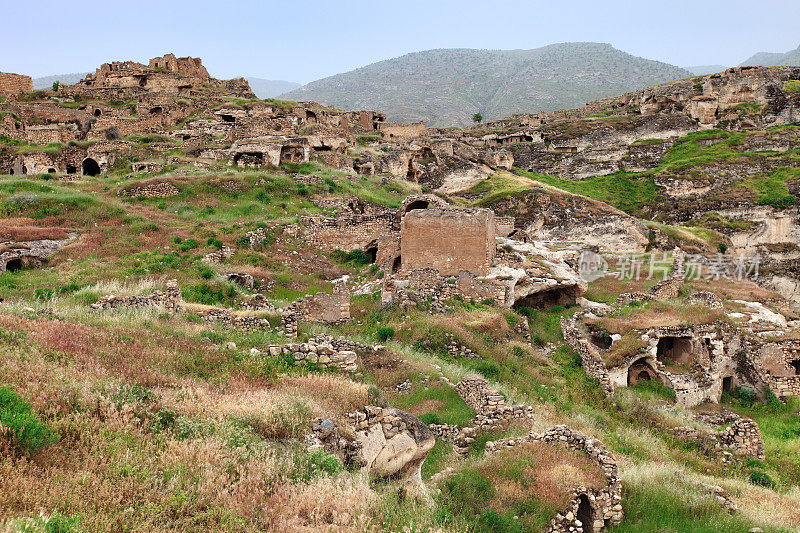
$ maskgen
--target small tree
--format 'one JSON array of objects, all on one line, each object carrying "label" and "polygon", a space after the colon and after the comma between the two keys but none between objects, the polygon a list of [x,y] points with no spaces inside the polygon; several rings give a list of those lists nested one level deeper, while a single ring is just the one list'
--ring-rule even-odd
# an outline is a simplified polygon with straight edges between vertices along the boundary
[{"label": "small tree", "polygon": [[54,83],[53,81],[52,88],[53,92],[58,92],[59,87],[60,85],[60,81],[55,81]]},{"label": "small tree", "polygon": [[481,113],[479,112],[477,113],[476,113],[472,116],[472,120],[476,123],[481,123],[483,119],[483,117]]}]

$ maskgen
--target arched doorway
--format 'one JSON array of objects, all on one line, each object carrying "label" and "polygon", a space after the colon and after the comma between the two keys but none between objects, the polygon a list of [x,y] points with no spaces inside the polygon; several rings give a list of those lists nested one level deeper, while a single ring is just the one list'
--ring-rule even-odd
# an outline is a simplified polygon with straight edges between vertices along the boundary
[{"label": "arched doorway", "polygon": [[401,256],[397,256],[394,260],[392,266],[392,273],[394,273],[398,272],[401,268],[402,263],[401,258]]},{"label": "arched doorway", "polygon": [[6,264],[6,270],[10,272],[18,271],[22,269],[22,260],[19,258],[15,258],[9,260]]},{"label": "arched doorway", "polygon": [[72,165],[67,165],[66,168],[66,173],[69,174],[74,174],[78,171],[77,170],[76,166]]},{"label": "arched doorway", "polygon": [[101,170],[99,165],[95,159],[91,158],[86,158],[82,163],[82,171],[83,175],[96,176],[100,174]]},{"label": "arched doorway", "polygon": [[95,109],[93,114],[94,114],[95,117],[97,117],[101,116],[101,110],[99,109]]},{"label": "arched doorway", "polygon": [[420,209],[427,209],[431,203],[425,200],[416,200],[409,203],[405,208],[404,213],[407,213],[413,210]]},{"label": "arched doorway", "polygon": [[163,112],[163,108],[160,106],[156,106],[150,109],[150,114],[153,115],[159,115]]},{"label": "arched doorway", "polygon": [[579,504],[577,512],[577,519],[582,523],[582,529],[584,533],[593,533],[594,531],[593,523],[594,519],[594,513],[587,495],[582,493],[579,497]]},{"label": "arched doorway", "polygon": [[377,258],[378,249],[377,246],[370,246],[365,250],[369,263],[372,264],[376,262]]},{"label": "arched doorway", "polygon": [[656,372],[649,362],[644,357],[631,364],[628,370],[628,375],[627,380],[628,386],[634,386],[641,382],[649,381],[657,378]]}]

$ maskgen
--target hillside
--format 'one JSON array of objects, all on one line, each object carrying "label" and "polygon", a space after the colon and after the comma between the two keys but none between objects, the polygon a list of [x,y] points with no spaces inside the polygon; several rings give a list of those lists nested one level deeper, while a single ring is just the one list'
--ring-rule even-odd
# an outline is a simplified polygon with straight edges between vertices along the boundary
[{"label": "hillside", "polygon": [[800,45],[798,48],[784,53],[758,52],[740,64],[740,66],[771,66],[775,65],[800,66]]},{"label": "hillside", "polygon": [[487,121],[522,112],[549,111],[580,106],[589,101],[618,94],[675,79],[691,76],[690,72],[679,67],[637,57],[600,43],[562,43],[531,50],[438,49],[415,53],[377,63],[310,83],[298,89],[284,94],[282,98],[298,100],[312,100],[346,109],[376,109],[387,114],[389,120],[412,122],[422,120],[433,126],[469,125],[473,113],[480,112]]},{"label": "hillside", "polygon": [[274,98],[285,92],[293,90],[302,86],[298,83],[282,80],[270,80],[254,77],[245,77],[255,95],[259,98],[265,99],[268,98]]},{"label": "hillside", "polygon": [[52,84],[57,81],[63,84],[72,84],[76,83],[85,77],[88,73],[84,72],[85,73],[74,73],[60,74],[36,78],[33,79],[33,87],[37,90],[51,88]]},{"label": "hillside", "polygon": [[630,533],[786,533],[800,529],[800,245],[800,84],[794,67],[744,68],[657,85],[552,114],[519,115],[469,128],[437,130],[386,122],[380,113],[324,107],[316,103],[257,99],[244,81],[211,78],[199,58],[166,56],[106,64],[77,84],[6,95],[0,102],[0,532],[207,532]]},{"label": "hillside", "polygon": [[718,64],[712,65],[704,65],[688,66],[684,68],[693,74],[698,76],[720,72],[726,68],[724,65]]}]

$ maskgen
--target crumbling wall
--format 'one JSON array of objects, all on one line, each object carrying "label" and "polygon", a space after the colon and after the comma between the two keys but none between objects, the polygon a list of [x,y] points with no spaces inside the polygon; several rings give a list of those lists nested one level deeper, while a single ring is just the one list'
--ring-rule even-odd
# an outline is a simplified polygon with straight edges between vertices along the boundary
[{"label": "crumbling wall", "polygon": [[461,380],[455,387],[456,391],[466,404],[477,413],[486,413],[505,406],[505,401],[504,397],[490,387],[487,380],[478,376],[471,376]]},{"label": "crumbling wall", "polygon": [[765,457],[763,440],[758,426],[752,419],[746,418],[741,418],[724,430],[718,438],[721,444],[731,449],[737,454],[752,457],[763,460]]},{"label": "crumbling wall", "polygon": [[164,292],[157,290],[148,295],[142,296],[136,296],[120,297],[113,295],[102,297],[96,302],[91,304],[90,308],[95,311],[122,308],[139,308],[151,306],[162,306],[172,313],[180,312],[182,308],[181,304],[182,298],[179,286],[176,280],[168,280]]},{"label": "crumbling wall", "polygon": [[[575,487],[569,505],[552,520],[549,531],[561,533],[585,531],[599,532],[609,526],[621,523],[624,516],[624,512],[621,503],[621,484],[617,464],[602,442],[577,432],[562,424],[539,434],[531,433],[523,437],[506,439],[486,443],[486,454],[490,454],[522,444],[533,442],[538,442],[564,446],[585,454],[596,463],[605,474],[607,484],[600,488]],[[581,517],[588,516],[592,518],[592,524],[581,523]],[[581,507],[588,505],[591,509]]]},{"label": "crumbling wall", "polygon": [[320,292],[313,295],[307,295],[293,303],[298,320],[313,322],[332,323],[338,323],[350,319],[350,295],[345,286],[341,283],[335,285],[332,294],[324,293]]},{"label": "crumbling wall", "polygon": [[606,366],[597,350],[581,333],[578,329],[574,318],[561,317],[561,329],[566,344],[572,349],[580,355],[583,369],[589,377],[593,377],[599,381],[604,393],[609,396],[613,394],[613,386]]},{"label": "crumbling wall", "polygon": [[403,217],[401,225],[401,243],[402,271],[423,268],[433,268],[444,274],[457,274],[461,271],[465,271],[486,274],[494,261],[496,251],[495,232],[496,224],[493,211],[486,209],[460,209],[456,210],[427,209],[411,211]]}]

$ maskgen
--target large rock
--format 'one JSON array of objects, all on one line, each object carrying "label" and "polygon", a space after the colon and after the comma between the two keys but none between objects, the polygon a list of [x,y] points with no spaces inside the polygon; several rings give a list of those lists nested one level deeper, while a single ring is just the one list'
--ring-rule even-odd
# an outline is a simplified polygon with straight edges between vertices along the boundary
[{"label": "large rock", "polygon": [[384,408],[368,406],[362,411],[351,414],[356,427],[356,439],[361,445],[361,452],[363,461],[370,474],[376,477],[386,477],[397,476],[404,481],[408,489],[425,491],[421,475],[421,468],[428,454],[435,444],[435,436],[423,422],[409,413],[390,407]]}]

